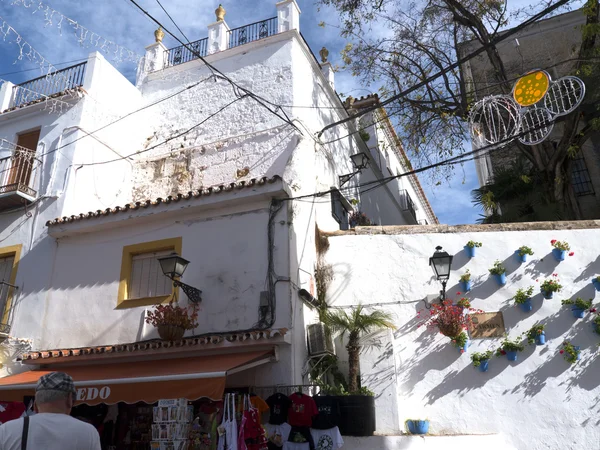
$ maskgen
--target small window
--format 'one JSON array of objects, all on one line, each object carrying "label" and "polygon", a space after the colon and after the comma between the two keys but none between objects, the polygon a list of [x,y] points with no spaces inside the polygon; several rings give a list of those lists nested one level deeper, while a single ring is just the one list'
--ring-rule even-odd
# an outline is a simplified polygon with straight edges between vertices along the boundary
[{"label": "small window", "polygon": [[572,161],[571,182],[576,196],[593,195],[594,191],[591,180],[583,154],[580,151]]},{"label": "small window", "polygon": [[7,309],[10,288],[11,278],[13,271],[14,264],[15,258],[15,254],[10,256],[0,258],[0,282],[4,282],[0,284],[0,317],[1,319]]}]

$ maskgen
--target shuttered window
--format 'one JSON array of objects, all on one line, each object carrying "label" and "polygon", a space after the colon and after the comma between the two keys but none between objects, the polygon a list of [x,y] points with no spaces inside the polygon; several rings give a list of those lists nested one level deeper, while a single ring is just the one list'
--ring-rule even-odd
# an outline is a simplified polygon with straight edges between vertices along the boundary
[{"label": "shuttered window", "polygon": [[164,275],[161,269],[160,264],[157,258],[171,254],[172,250],[166,251],[152,252],[135,255],[132,258],[131,276],[128,285],[128,299],[135,299],[170,295],[172,291],[172,281]]},{"label": "shuttered window", "polygon": [[[0,280],[9,284],[14,262],[14,255],[6,257],[0,258]],[[0,284],[0,318],[1,320],[6,309],[9,291],[9,286],[4,284]]]}]

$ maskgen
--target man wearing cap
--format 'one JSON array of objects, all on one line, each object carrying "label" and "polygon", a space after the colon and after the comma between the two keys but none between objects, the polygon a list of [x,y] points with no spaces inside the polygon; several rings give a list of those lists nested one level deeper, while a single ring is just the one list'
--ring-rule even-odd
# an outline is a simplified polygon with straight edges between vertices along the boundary
[{"label": "man wearing cap", "polygon": [[99,435],[93,426],[71,417],[70,413],[76,396],[76,392],[73,380],[68,374],[60,372],[52,372],[40,377],[36,386],[35,401],[35,415],[7,422],[0,427],[0,450],[7,450],[101,450]]}]

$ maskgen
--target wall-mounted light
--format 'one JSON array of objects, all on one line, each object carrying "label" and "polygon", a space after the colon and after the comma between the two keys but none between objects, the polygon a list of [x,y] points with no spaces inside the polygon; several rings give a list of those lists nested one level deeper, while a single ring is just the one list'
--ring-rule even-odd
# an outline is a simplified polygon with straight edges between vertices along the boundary
[{"label": "wall-mounted light", "polygon": [[367,154],[363,152],[358,153],[350,156],[351,161],[353,166],[356,170],[352,173],[339,176],[340,187],[347,183],[350,180],[364,169],[367,168],[370,162],[369,158]]},{"label": "wall-mounted light", "polygon": [[451,267],[453,256],[442,250],[442,246],[437,246],[435,251],[433,255],[429,260],[429,264],[433,271],[438,281],[441,281],[442,285],[442,301],[444,301],[446,296],[446,284],[450,277]]},{"label": "wall-mounted light", "polygon": [[174,287],[181,287],[184,292],[192,303],[198,303],[202,300],[201,295],[202,291],[196,288],[186,284],[178,280],[184,273],[189,263],[189,261],[181,257],[175,252],[174,252],[167,256],[157,258],[159,262],[164,275],[171,279]]}]

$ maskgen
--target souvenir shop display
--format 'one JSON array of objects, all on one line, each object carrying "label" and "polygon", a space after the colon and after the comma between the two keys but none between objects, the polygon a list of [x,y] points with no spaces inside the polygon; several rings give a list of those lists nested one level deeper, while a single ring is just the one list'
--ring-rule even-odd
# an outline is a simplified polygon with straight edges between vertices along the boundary
[{"label": "souvenir shop display", "polygon": [[318,415],[313,418],[312,429],[327,430],[339,426],[341,415],[340,403],[336,397],[327,395],[318,395],[313,398],[316,404],[318,412]]},{"label": "souvenir shop display", "polygon": [[235,395],[227,393],[225,397],[224,404],[224,410],[221,425],[217,428],[218,438],[218,450],[238,450],[237,442],[238,436],[238,430],[236,418]]},{"label": "souvenir shop display", "polygon": [[151,450],[187,450],[190,431],[190,425],[193,419],[193,406],[189,405],[187,399],[171,399],[167,400],[159,400],[158,405],[153,408],[152,440],[150,446]]}]

